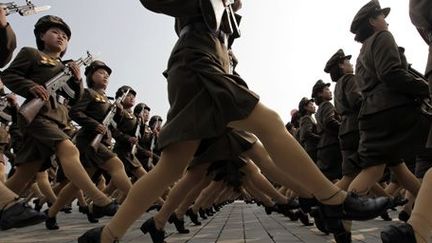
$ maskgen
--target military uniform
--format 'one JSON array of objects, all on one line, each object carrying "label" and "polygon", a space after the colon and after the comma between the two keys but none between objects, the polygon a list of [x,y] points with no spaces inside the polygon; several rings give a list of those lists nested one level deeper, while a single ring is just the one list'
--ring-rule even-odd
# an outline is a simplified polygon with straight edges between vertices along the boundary
[{"label": "military uniform", "polygon": [[123,163],[125,167],[126,172],[130,173],[141,166],[140,162],[137,159],[132,153],[132,146],[134,145],[129,142],[129,138],[134,137],[138,124],[138,120],[131,110],[123,110],[123,114],[115,127],[112,127],[112,131],[113,137],[116,142],[113,150],[118,156]]},{"label": "military uniform", "polygon": [[[81,100],[71,107],[70,114],[71,118],[81,126],[76,137],[76,145],[80,152],[81,162],[88,167],[92,165],[98,167],[102,165],[107,161],[116,156],[111,150],[112,142],[112,136],[110,131],[108,128],[107,130],[98,146],[97,151],[94,151],[90,145],[97,134],[96,128],[103,120],[111,107],[111,104],[108,99],[103,90],[94,90],[90,88],[85,90]],[[119,121],[120,115],[115,115],[115,122]]]},{"label": "military uniform", "polygon": [[141,129],[140,133],[141,135],[138,141],[136,157],[141,163],[144,168],[148,171],[151,169],[149,165],[149,160],[150,158],[149,153],[151,153],[151,146],[153,139],[153,133],[149,125],[143,123],[140,129]]},{"label": "military uniform", "polygon": [[[18,125],[23,134],[23,142],[22,149],[17,152],[16,164],[19,164],[36,160],[49,161],[49,159],[55,152],[56,147],[58,143],[70,137],[62,130],[67,127],[69,121],[67,107],[57,101],[60,96],[66,97],[73,100],[79,99],[82,93],[83,87],[80,81],[71,78],[66,86],[61,89],[56,95],[52,95],[31,123],[28,125],[22,117],[18,117]],[[58,59],[53,59],[42,52],[36,49],[28,47],[24,47],[6,70],[2,73],[2,79],[5,85],[13,92],[26,98],[25,104],[34,97],[29,91],[36,84],[43,85],[50,79],[63,70],[64,64]]]},{"label": "military uniform", "polygon": [[246,118],[258,102],[258,96],[237,82],[244,82],[240,77],[230,74],[230,62],[226,43],[220,39],[221,33],[215,34],[205,27],[203,16],[200,9],[199,1],[193,0],[186,1],[182,0],[167,1],[149,0],[140,0],[145,7],[154,12],[166,14],[176,18],[176,28],[179,38],[171,54],[168,64],[168,68],[165,73],[168,81],[168,94],[170,105],[166,123],[160,132],[159,143],[161,150],[171,143],[188,140],[209,138],[222,135],[225,131],[226,127],[229,122]]},{"label": "military uniform", "polygon": [[300,143],[311,158],[316,164],[317,160],[317,146],[319,142],[320,138],[317,130],[317,126],[316,122],[312,116],[312,115],[307,113],[304,107],[309,103],[314,101],[313,99],[309,99],[305,97],[299,102],[299,113],[302,115],[299,122],[299,128],[297,132],[299,139]]},{"label": "military uniform", "polygon": [[[343,160],[342,167],[342,175],[352,176],[356,175],[361,169],[358,165],[358,158],[357,151],[359,143],[358,116],[362,100],[362,98],[355,82],[355,74],[342,74],[341,78],[332,81],[336,82],[334,93],[334,98],[335,110],[341,117],[341,123],[339,129],[339,141]],[[327,63],[324,71],[329,72],[335,65],[339,65],[340,62],[351,58],[351,56],[346,56],[342,50],[340,49],[331,57]]]},{"label": "military uniform", "polygon": [[[358,152],[359,156],[359,164],[363,168],[390,162],[415,154],[424,149],[427,133],[431,122],[419,112],[417,103],[413,100],[424,97],[428,97],[429,93],[428,86],[417,80],[403,67],[398,47],[391,33],[387,31],[381,31],[374,34],[364,41],[356,64],[356,82],[364,98],[359,114],[360,143]],[[364,6],[355,17],[351,26],[351,32],[356,33],[361,23],[367,20],[368,13],[372,11],[382,11],[379,5],[372,1]]]}]

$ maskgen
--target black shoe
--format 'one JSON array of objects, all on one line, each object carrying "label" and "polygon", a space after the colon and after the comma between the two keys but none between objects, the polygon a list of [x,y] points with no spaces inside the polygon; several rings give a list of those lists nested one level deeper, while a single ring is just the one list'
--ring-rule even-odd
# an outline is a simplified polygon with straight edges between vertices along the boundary
[{"label": "black shoe", "polygon": [[[87,231],[82,235],[78,238],[78,243],[100,243],[101,241],[101,236],[104,226],[96,228],[94,228]],[[114,243],[118,243],[120,241],[116,240],[112,242]]]},{"label": "black shoe", "polygon": [[282,210],[287,210],[285,209],[291,210],[300,208],[300,206],[299,201],[295,199],[293,199],[289,200],[286,204],[276,204],[278,208],[280,208]]},{"label": "black shoe", "polygon": [[309,219],[308,215],[305,213],[300,209],[301,210],[298,210],[294,213],[299,220],[303,223],[303,225],[307,226],[311,226],[314,224],[310,222]]},{"label": "black shoe", "polygon": [[40,204],[40,199],[35,199],[34,201],[33,199],[34,206],[34,210],[38,211],[39,213],[41,209],[42,209],[43,205],[44,204]]},{"label": "black shoe", "polygon": [[94,217],[93,212],[92,214],[89,210],[86,214],[87,218],[90,223],[98,223],[99,221],[98,219]]},{"label": "black shoe", "polygon": [[174,223],[175,226],[177,230],[180,234],[188,234],[190,232],[189,229],[186,229],[184,223],[185,225],[184,220],[178,219],[175,213],[172,213],[168,220],[169,223]]},{"label": "black shoe", "polygon": [[201,225],[201,223],[198,219],[198,215],[195,213],[193,211],[190,207],[186,212],[186,215],[190,217],[191,221],[196,225],[199,226],[197,225]]},{"label": "black shoe", "polygon": [[404,223],[402,224],[385,226],[387,227],[381,233],[381,238],[383,243],[416,243],[416,239],[414,233],[414,231],[411,225]]},{"label": "black shoe", "polygon": [[299,218],[297,214],[292,210],[286,210],[282,212],[281,212],[284,216],[288,217],[290,220],[294,222],[299,220]]},{"label": "black shoe", "polygon": [[221,205],[213,205],[214,210],[217,212],[219,212],[221,207],[219,206]]},{"label": "black shoe", "polygon": [[277,211],[275,207],[276,206],[264,206],[265,211],[267,215],[270,215],[273,211]]},{"label": "black shoe", "polygon": [[345,200],[342,204],[336,205],[327,205],[321,204],[320,208],[325,218],[336,218],[348,220],[367,220],[375,218],[380,215],[387,210],[390,200],[388,197],[369,198],[365,197],[361,197],[354,193],[350,192]]},{"label": "black shoe", "polygon": [[78,205],[78,211],[83,214],[88,214],[89,210],[88,206],[84,206]]},{"label": "black shoe", "polygon": [[310,213],[310,214],[314,219],[315,226],[316,226],[318,230],[319,230],[328,236],[329,232],[327,228],[323,217],[318,207],[313,207]]},{"label": "black shoe", "polygon": [[389,215],[387,211],[384,212],[384,213],[379,216],[385,221],[392,221],[392,219]]},{"label": "black shoe", "polygon": [[150,233],[151,238],[153,242],[154,243],[165,243],[164,239],[165,237],[165,231],[163,230],[158,230],[155,225],[155,223],[153,217],[143,223],[140,229],[144,234]]},{"label": "black shoe", "polygon": [[91,212],[93,215],[93,217],[97,219],[106,216],[114,216],[117,211],[119,206],[118,205],[115,201],[112,201],[112,202],[105,206],[98,206],[94,204],[92,206]]},{"label": "black shoe", "polygon": [[345,232],[338,233],[333,234],[334,236],[334,240],[335,238],[336,243],[350,243],[352,242],[351,233],[352,232]]},{"label": "black shoe", "polygon": [[399,214],[399,215],[398,217],[401,221],[406,222],[409,220],[410,216],[411,215],[406,212],[407,211],[402,210]]},{"label": "black shoe", "polygon": [[12,228],[18,228],[38,224],[45,221],[46,217],[45,214],[36,211],[25,203],[23,202],[18,202],[6,209],[0,210],[0,230],[6,230]]},{"label": "black shoe", "polygon": [[394,197],[394,198],[390,200],[390,203],[389,208],[396,210],[395,208],[399,206],[402,206],[406,204],[409,200],[405,198],[402,196],[398,196]]},{"label": "black shoe", "polygon": [[317,198],[303,198],[299,197],[298,200],[300,208],[304,211],[302,212],[308,213],[310,212],[312,207],[318,206],[319,203],[318,202],[316,199]]},{"label": "black shoe", "polygon": [[46,216],[45,225],[48,230],[58,230],[59,228],[59,227],[56,221],[56,217],[49,217],[48,214],[48,209],[44,211],[44,212]]},{"label": "black shoe", "polygon": [[63,207],[60,211],[66,213],[64,214],[68,214],[72,213],[72,209],[71,205],[67,205]]},{"label": "black shoe", "polygon": [[210,209],[206,209],[205,211],[208,216],[213,216],[214,214],[214,212]]},{"label": "black shoe", "polygon": [[201,218],[205,220],[206,218],[207,220],[207,218],[206,214],[204,210],[200,208],[199,210],[199,214]]}]

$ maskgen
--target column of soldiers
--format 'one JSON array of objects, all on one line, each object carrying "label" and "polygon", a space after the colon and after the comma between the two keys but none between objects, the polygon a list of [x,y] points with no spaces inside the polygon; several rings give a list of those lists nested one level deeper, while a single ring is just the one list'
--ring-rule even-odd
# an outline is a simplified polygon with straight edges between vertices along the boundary
[{"label": "column of soldiers", "polygon": [[[351,220],[368,220],[380,216],[388,219],[387,210],[408,202],[399,191],[403,189],[415,208],[406,207],[400,217],[408,223],[389,227],[382,234],[383,242],[427,242],[431,238],[432,215],[428,215],[427,206],[430,199],[430,172],[432,152],[426,144],[430,127],[430,111],[426,109],[430,86],[410,68],[403,52],[387,28],[385,18],[390,12],[389,8],[382,9],[377,1],[373,0],[360,9],[352,22],[351,31],[362,45],[355,70],[350,62],[351,56],[339,50],[329,59],[324,69],[336,83],[334,105],[330,102],[333,98],[329,83],[320,80],[313,86],[311,98],[302,98],[290,124],[285,127],[277,113],[265,106],[235,70],[238,61],[232,50],[234,40],[240,36],[237,28],[242,17],[235,12],[242,7],[240,0],[224,7],[226,12],[219,27],[201,12],[217,6],[200,4],[195,1],[172,1],[140,0],[146,9],[174,17],[179,38],[164,74],[168,81],[169,110],[166,123],[161,129],[162,119],[158,115],[149,120],[150,108],[143,103],[135,105],[136,92],[129,86],[120,86],[112,103],[105,92],[112,69],[99,59],[87,64],[82,78],[79,62],[62,60],[72,33],[71,29],[60,17],[49,15],[39,18],[34,30],[37,48],[24,47],[1,76],[6,88],[26,99],[21,108],[37,100],[44,105],[31,119],[22,114],[13,95],[5,96],[10,120],[2,121],[10,127],[11,143],[6,139],[8,130],[0,129],[2,152],[14,161],[14,172],[0,184],[0,228],[5,229],[44,222],[48,230],[60,229],[55,216],[72,201],[78,198],[80,209],[92,224],[104,216],[114,216],[107,225],[89,230],[79,237],[78,242],[117,242],[135,221],[154,205],[161,210],[141,225],[143,234],[149,233],[153,242],[164,242],[166,222],[174,223],[179,233],[189,233],[185,226],[185,214],[196,225],[202,224],[197,217],[211,216],[227,202],[238,198],[253,199],[263,205],[268,214],[276,211],[311,227],[307,213],[313,217],[316,227],[324,233],[333,233],[337,242],[351,242],[350,224]],[[411,18],[428,45],[432,44],[431,17],[426,12],[428,1],[411,0]],[[0,10],[0,30],[6,33],[0,36],[1,58],[3,66],[9,61],[16,46],[12,29]],[[40,197],[35,209],[40,209],[46,200],[50,207],[42,213],[29,207],[18,196],[29,190]],[[69,77],[59,90],[53,93],[45,87],[47,82],[66,69]],[[47,170],[56,167],[58,185],[51,188]],[[387,167],[391,174],[389,186],[381,181]],[[414,165],[416,177],[425,178],[422,186],[407,165],[408,161]],[[432,80],[430,73],[430,56],[426,78]],[[87,86],[84,90],[83,78]]]}]

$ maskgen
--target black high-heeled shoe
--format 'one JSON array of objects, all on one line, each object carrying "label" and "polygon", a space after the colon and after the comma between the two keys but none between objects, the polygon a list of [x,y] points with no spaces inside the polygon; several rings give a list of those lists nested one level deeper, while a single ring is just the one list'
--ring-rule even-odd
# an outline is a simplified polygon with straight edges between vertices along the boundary
[{"label": "black high-heeled shoe", "polygon": [[206,212],[202,209],[200,207],[199,212],[199,214],[201,218],[205,220],[206,218],[207,220]]},{"label": "black high-heeled shoe", "polygon": [[17,202],[13,202],[14,204],[8,208],[4,208],[0,210],[0,230],[6,230],[12,228],[18,228],[38,224],[46,220],[46,214],[36,211],[27,204],[23,202]]},{"label": "black high-heeled shoe", "polygon": [[320,208],[325,218],[335,218],[347,220],[369,220],[375,218],[385,212],[389,206],[390,200],[388,197],[383,197],[373,198],[361,197],[354,193],[350,192],[343,203],[338,205],[329,205],[321,204]]},{"label": "black high-heeled shoe", "polygon": [[332,234],[334,235],[334,238],[336,243],[351,243],[352,241],[351,232],[347,232],[348,231],[344,232]]},{"label": "black high-heeled shoe", "polygon": [[189,217],[194,224],[198,226],[202,224],[201,223],[198,219],[198,214],[194,213],[192,209],[190,208],[186,211],[186,215],[189,216]]},{"label": "black high-heeled shoe", "polygon": [[[100,227],[91,229],[87,231],[82,235],[78,238],[78,243],[100,243],[101,241],[102,229],[103,231],[104,226],[102,226]],[[116,240],[112,242],[114,243],[118,243],[120,241]]]},{"label": "black high-heeled shoe", "polygon": [[401,221],[406,222],[409,220],[410,216],[411,215],[407,213],[407,212],[403,210],[399,213],[398,217]]},{"label": "black high-heeled shoe", "polygon": [[187,230],[185,227],[185,223],[184,220],[180,219],[178,219],[175,213],[172,213],[168,220],[169,223],[174,223],[175,227],[180,234],[188,234],[190,232],[188,228]]},{"label": "black high-heeled shoe", "polygon": [[385,221],[392,221],[392,219],[389,215],[387,211],[384,212],[384,213],[379,216]]},{"label": "black high-heeled shoe", "polygon": [[59,227],[56,221],[56,217],[49,217],[48,214],[48,209],[44,211],[44,212],[46,216],[45,225],[48,230],[58,230],[59,228]]},{"label": "black high-heeled shoe", "polygon": [[309,219],[308,215],[305,213],[300,209],[298,210],[294,213],[299,220],[301,221],[304,226],[311,226],[314,224],[310,222]]},{"label": "black high-heeled shoe", "polygon": [[305,198],[299,197],[298,200],[300,208],[304,211],[302,212],[309,213],[311,211],[312,207],[318,206],[319,202],[315,199],[317,198]]},{"label": "black high-heeled shoe", "polygon": [[153,217],[144,222],[140,228],[141,231],[145,234],[149,233],[153,242],[154,243],[165,243],[164,239],[165,237],[165,231],[163,230],[158,230],[156,227]]},{"label": "black high-heeled shoe", "polygon": [[383,243],[415,243],[417,242],[415,236],[414,231],[411,225],[410,224],[402,223],[404,224],[392,225],[386,226],[385,230],[381,232],[381,238]]},{"label": "black high-heeled shoe", "polygon": [[92,207],[90,211],[93,215],[93,217],[97,219],[106,216],[114,216],[118,209],[119,205],[114,201],[113,201],[108,204],[104,206],[98,206],[94,204],[92,204]]},{"label": "black high-heeled shoe", "polygon": [[323,233],[327,235],[329,234],[329,232],[327,228],[323,217],[318,207],[314,207],[313,209],[312,207],[310,214],[314,219],[315,226],[316,226],[318,230],[319,230]]}]

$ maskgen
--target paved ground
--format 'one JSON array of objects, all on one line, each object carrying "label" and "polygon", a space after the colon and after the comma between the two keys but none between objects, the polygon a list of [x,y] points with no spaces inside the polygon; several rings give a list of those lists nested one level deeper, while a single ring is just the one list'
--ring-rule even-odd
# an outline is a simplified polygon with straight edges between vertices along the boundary
[{"label": "paved ground", "polygon": [[[326,236],[318,231],[314,226],[306,227],[297,222],[292,222],[287,218],[279,214],[266,215],[263,209],[251,204],[246,204],[242,202],[236,202],[222,208],[215,216],[203,221],[202,226],[196,226],[188,225],[191,233],[184,235],[176,234],[173,226],[169,224],[166,230],[168,235],[167,242],[172,243],[188,242],[191,243],[208,243],[212,242],[227,243],[262,243],[272,242],[283,243],[296,243],[303,242],[312,243],[333,242],[332,236]],[[94,224],[90,225],[82,214],[78,213],[75,207],[72,214],[67,214],[61,213],[57,219],[61,229],[57,231],[49,231],[44,228],[44,224],[40,224],[35,226],[19,229],[14,229],[6,231],[0,231],[0,243],[37,242],[61,243],[68,242],[76,242],[76,238],[89,228],[100,224]],[[379,233],[384,226],[389,223],[378,219],[370,221],[353,223],[353,242],[366,242],[370,243],[381,242],[379,238]],[[152,214],[148,214],[136,223],[121,242],[151,242],[149,235],[143,235],[139,229],[139,227],[144,220],[148,218]],[[101,223],[107,222],[108,219],[102,219]]]}]

